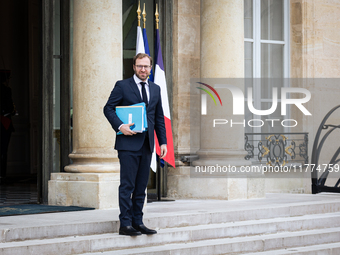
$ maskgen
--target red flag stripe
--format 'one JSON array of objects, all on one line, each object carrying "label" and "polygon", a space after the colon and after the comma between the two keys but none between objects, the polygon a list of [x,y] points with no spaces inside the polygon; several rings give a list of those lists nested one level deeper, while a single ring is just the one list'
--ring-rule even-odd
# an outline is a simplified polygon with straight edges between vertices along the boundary
[{"label": "red flag stripe", "polygon": [[[171,121],[169,118],[165,117],[164,118],[166,130],[167,143],[167,147],[168,151],[166,156],[164,157],[164,161],[165,161],[171,165],[172,167],[176,168],[175,165],[174,149],[173,142],[173,137],[172,132]],[[156,134],[155,136],[156,152],[159,156],[160,154],[160,148],[158,140]]]}]

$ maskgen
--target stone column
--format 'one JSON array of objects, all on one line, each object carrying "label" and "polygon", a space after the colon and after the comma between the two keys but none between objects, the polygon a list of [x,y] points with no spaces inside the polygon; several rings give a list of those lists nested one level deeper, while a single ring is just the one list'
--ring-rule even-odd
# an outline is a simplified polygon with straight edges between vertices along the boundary
[{"label": "stone column", "polygon": [[167,196],[174,199],[183,198],[201,198],[197,193],[193,194],[191,186],[192,179],[190,179],[190,166],[180,161],[182,156],[190,155],[190,120],[190,84],[190,78],[200,78],[200,0],[173,0],[172,45],[172,59],[173,63],[172,82],[172,102],[169,103],[172,105],[172,127],[174,140],[176,163],[176,169],[168,165],[167,180]]},{"label": "stone column", "polygon": [[[234,79],[232,85],[236,86],[244,92],[244,83],[242,78],[244,78],[244,25],[243,18],[244,12],[243,5],[243,1],[223,0],[215,1],[201,1],[201,81],[205,83],[207,78],[240,78]],[[227,89],[217,89],[221,97],[224,104],[217,109],[214,104],[208,105],[208,116],[201,116],[200,150],[196,153],[199,155],[199,159],[192,164],[198,166],[234,166],[238,169],[242,166],[250,165],[250,161],[244,159],[246,153],[244,149],[244,126],[239,124],[232,127],[230,125],[223,125],[213,128],[213,119],[221,119],[221,116],[229,121],[243,123],[245,115],[237,116],[233,115],[232,106],[232,99],[231,92]],[[236,199],[249,198],[263,196],[263,180],[246,176],[240,179],[240,173],[233,177],[233,174],[227,178],[213,178],[207,183],[211,186],[213,182],[213,189],[206,187],[207,192],[214,196],[214,191],[216,197],[227,199]]]},{"label": "stone column", "polygon": [[103,108],[116,81],[122,79],[122,0],[74,0],[73,49],[73,151],[69,156],[74,163],[65,167],[66,173],[53,173],[49,185],[49,204],[86,206],[98,208],[111,208],[118,207],[119,165],[116,151],[113,150],[115,134],[103,113]]},{"label": "stone column", "polygon": [[[216,1],[202,1],[201,12],[201,79],[209,78],[244,78],[244,48],[243,1],[221,0]],[[244,127],[238,124],[238,128],[228,129],[222,142],[220,137],[214,136],[207,139],[203,136],[212,127],[211,122],[201,126],[201,159],[203,155],[202,151],[206,151],[206,156],[217,154],[217,150],[224,155],[219,155],[219,160],[223,160],[227,156],[229,162],[231,155],[244,163],[244,144],[242,139],[244,135]],[[226,111],[225,119],[232,119],[236,121],[242,121],[244,116],[238,117],[232,115],[232,99],[228,90],[219,89],[218,92],[225,103],[223,111]],[[215,113],[217,118],[222,118],[218,111],[209,111],[209,116],[216,117],[212,115]],[[234,84],[244,91],[244,83],[239,79],[241,81]],[[225,100],[228,96],[231,100]],[[210,131],[208,134],[216,133]]]}]

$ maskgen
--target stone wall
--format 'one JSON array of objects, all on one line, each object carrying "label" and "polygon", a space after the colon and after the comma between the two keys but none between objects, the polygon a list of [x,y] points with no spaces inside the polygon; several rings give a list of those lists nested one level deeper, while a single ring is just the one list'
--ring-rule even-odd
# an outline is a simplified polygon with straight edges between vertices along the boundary
[{"label": "stone wall", "polygon": [[[312,94],[312,99],[305,106],[312,114],[312,116],[303,116],[299,110],[293,109],[292,117],[298,120],[303,124],[298,131],[309,132],[309,162],[311,159],[312,147],[317,130],[324,116],[334,107],[340,104],[340,88],[338,80],[329,78],[340,78],[340,2],[336,1],[320,0],[316,1],[292,0],[290,5],[291,29],[291,78],[315,78],[318,80],[301,80],[295,85],[308,89]],[[319,162],[326,164],[339,146],[338,142],[340,138],[340,131],[335,132],[325,144]],[[334,113],[327,123],[340,125],[340,111]],[[306,192],[310,192],[310,180],[305,181]]]},{"label": "stone wall", "polygon": [[173,103],[172,101],[173,113],[172,118],[174,143],[176,162],[176,168],[168,167],[168,196],[177,197],[178,192],[177,187],[181,187],[186,188],[180,183],[185,179],[190,178],[189,173],[189,168],[179,160],[182,155],[190,155],[190,78],[200,78],[200,0],[173,0],[173,60]]},{"label": "stone wall", "polygon": [[[237,2],[229,0],[209,1],[195,1],[180,0],[174,1],[173,28],[173,129],[175,144],[176,168],[168,168],[167,196],[174,198],[232,199],[259,197],[263,196],[262,182],[258,185],[257,180],[251,180],[247,178],[191,178],[190,173],[190,168],[179,160],[181,156],[190,154],[190,146],[193,142],[190,138],[190,78],[240,78],[244,75],[243,22],[243,2]],[[200,145],[200,149],[197,153],[201,158],[193,163],[203,165],[208,165],[213,162],[238,164],[249,164],[250,162],[243,162],[246,153],[243,149],[243,129],[235,129],[222,137],[211,131],[210,123],[201,123],[201,127]],[[244,90],[244,84],[240,84],[241,89]],[[227,104],[222,110],[227,111]]]}]

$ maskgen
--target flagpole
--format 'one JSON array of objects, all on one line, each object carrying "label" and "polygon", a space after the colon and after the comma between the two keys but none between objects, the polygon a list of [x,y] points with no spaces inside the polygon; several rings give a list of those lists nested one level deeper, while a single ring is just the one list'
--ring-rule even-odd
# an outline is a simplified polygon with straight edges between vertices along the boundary
[{"label": "flagpole", "polygon": [[[160,165],[160,160],[157,156],[157,173],[156,171],[157,177],[157,184],[158,182],[157,189],[157,195],[158,199],[157,202],[164,202],[173,201],[175,200],[167,199],[162,199],[161,195],[162,191],[162,184],[161,179],[162,181],[162,176],[164,176],[164,167],[163,169]],[[156,3],[156,9],[155,16],[156,24],[157,38],[159,39],[159,35],[158,31],[159,27],[159,17],[158,6]],[[161,63],[157,63],[154,65],[159,64]],[[157,62],[157,59],[154,60]],[[158,41],[160,41],[159,40],[155,40]],[[167,102],[167,97],[166,100]],[[158,85],[160,85],[159,83]],[[157,43],[156,44],[157,46]],[[155,53],[156,55],[156,52]],[[155,67],[156,69],[156,66]]]},{"label": "flagpole", "polygon": [[140,25],[141,21],[141,17],[140,0],[139,2],[137,12],[138,23],[137,27],[137,31],[136,48],[136,56],[139,53],[145,53],[144,45],[143,36],[142,30]]},{"label": "flagpole", "polygon": [[155,17],[156,23],[156,29],[159,29],[159,16],[158,9],[158,5],[156,2],[156,10],[155,15],[156,19]]},{"label": "flagpole", "polygon": [[[157,195],[158,201],[161,201],[161,169],[159,159],[156,155],[157,167],[157,183],[158,181],[157,190]],[[156,22],[156,29],[160,28],[159,27],[158,22],[159,24],[159,19],[158,6],[156,2],[155,20]]]},{"label": "flagpole", "polygon": [[142,12],[143,18],[143,27],[145,30],[146,26],[146,13],[145,8],[145,4],[144,2],[143,14]]},{"label": "flagpole", "polygon": [[138,25],[140,28],[140,23],[141,15],[140,17],[141,12],[140,5],[140,0],[139,2],[137,11],[138,17],[137,15],[138,21]]}]

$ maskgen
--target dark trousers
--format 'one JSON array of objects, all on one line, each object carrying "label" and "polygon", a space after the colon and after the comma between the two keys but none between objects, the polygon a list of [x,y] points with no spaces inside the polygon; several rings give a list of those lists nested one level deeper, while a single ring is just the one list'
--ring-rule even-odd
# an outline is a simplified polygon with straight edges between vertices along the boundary
[{"label": "dark trousers", "polygon": [[138,151],[128,151],[118,150],[118,157],[120,161],[120,175],[119,198],[120,216],[119,214],[120,226],[122,227],[134,225],[139,225],[143,224],[143,213],[142,211],[146,194],[145,193],[148,181],[150,168],[151,158],[152,152],[151,154],[148,138],[146,138],[142,148]]}]

